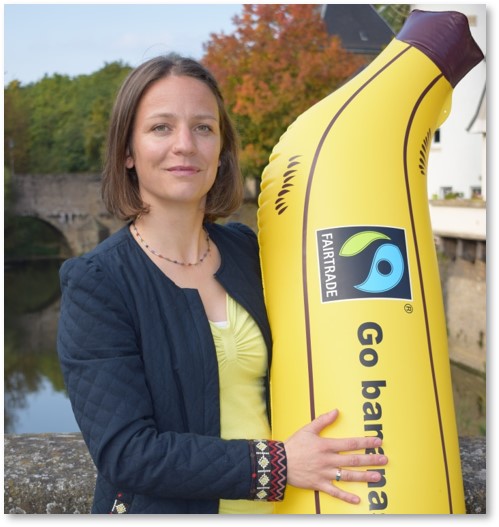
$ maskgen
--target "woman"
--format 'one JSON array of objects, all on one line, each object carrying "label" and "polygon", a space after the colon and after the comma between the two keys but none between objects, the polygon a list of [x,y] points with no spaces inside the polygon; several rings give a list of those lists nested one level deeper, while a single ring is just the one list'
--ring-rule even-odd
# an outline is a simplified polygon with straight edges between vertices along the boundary
[{"label": "woman", "polygon": [[119,92],[111,118],[102,194],[109,211],[128,223],[87,255],[67,261],[61,268],[62,302],[58,341],[58,351],[73,410],[98,471],[92,513],[271,513],[272,501],[283,500],[286,484],[321,491],[355,504],[358,497],[335,486],[334,480],[376,482],[381,477],[377,471],[353,470],[348,467],[386,464],[385,456],[352,454],[347,451],[379,448],[378,438],[322,439],[319,432],[336,420],[337,410],[319,417],[285,441],[271,440],[267,401],[271,337],[264,306],[256,235],[242,224],[217,225],[215,219],[229,216],[241,203],[242,187],[237,158],[237,139],[215,80],[198,62],[176,56],[154,58],[132,71]]}]

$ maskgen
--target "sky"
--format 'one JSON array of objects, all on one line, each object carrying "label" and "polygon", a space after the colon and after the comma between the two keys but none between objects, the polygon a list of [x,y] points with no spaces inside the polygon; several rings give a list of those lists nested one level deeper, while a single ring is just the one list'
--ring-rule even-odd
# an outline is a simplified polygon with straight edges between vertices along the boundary
[{"label": "sky", "polygon": [[170,3],[152,4],[93,4],[89,3],[71,4],[25,4],[4,2],[4,86],[13,80],[18,80],[24,85],[40,80],[46,74],[50,75],[57,73],[72,76],[92,73],[100,69],[107,63],[120,60],[133,67],[158,54],[173,51],[199,59],[203,56],[203,43],[209,42],[211,33],[232,33],[234,29],[232,22],[234,15],[242,13],[242,4],[217,3],[179,4]]},{"label": "sky", "polygon": [[40,80],[45,74],[50,75],[57,73],[71,76],[94,73],[107,63],[120,60],[133,67],[158,54],[173,51],[199,59],[203,56],[203,43],[210,41],[210,34],[224,32],[228,35],[234,31],[233,16],[242,13],[242,4],[199,2],[195,4],[179,4],[168,2],[140,4],[136,3],[113,3],[109,1],[103,4],[90,2],[60,3],[53,0],[49,3],[38,3],[3,2],[4,48],[4,86],[13,80],[19,80],[23,85]]}]

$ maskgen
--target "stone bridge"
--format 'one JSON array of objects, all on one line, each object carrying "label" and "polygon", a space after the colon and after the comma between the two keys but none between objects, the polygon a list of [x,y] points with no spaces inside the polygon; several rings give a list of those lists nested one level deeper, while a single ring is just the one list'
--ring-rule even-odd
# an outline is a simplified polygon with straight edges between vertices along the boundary
[{"label": "stone bridge", "polygon": [[115,219],[107,212],[101,199],[101,192],[100,175],[91,173],[78,173],[74,174],[41,175],[31,174],[16,174],[13,179],[13,188],[15,205],[13,211],[16,215],[36,218],[49,224],[63,235],[73,255],[78,255],[90,250],[112,233],[116,231],[123,223]]}]

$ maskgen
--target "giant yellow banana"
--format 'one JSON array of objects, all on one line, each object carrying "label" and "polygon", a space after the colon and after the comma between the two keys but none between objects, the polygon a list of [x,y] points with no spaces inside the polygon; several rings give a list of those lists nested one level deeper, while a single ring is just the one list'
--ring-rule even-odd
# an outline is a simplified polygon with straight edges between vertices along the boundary
[{"label": "giant yellow banana", "polygon": [[432,135],[449,113],[452,90],[462,77],[484,58],[470,33],[466,17],[460,13],[414,11],[394,41],[367,67],[345,85],[306,111],[291,125],[275,147],[262,177],[258,222],[264,290],[274,342],[271,382],[272,429],[275,438],[284,439],[320,414],[339,407],[341,416],[324,434],[333,437],[378,436],[384,440],[381,450],[389,457],[389,465],[379,470],[383,477],[378,484],[334,482],[361,497],[361,505],[351,505],[321,493],[288,487],[285,500],[275,508],[277,513],[351,513],[432,514],[465,512],[460,459],[447,346],[446,325],[427,197],[426,173]]}]

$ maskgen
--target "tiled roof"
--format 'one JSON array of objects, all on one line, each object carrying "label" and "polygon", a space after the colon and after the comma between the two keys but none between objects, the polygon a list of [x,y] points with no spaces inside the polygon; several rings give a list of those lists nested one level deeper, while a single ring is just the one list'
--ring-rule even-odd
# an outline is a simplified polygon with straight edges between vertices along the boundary
[{"label": "tiled roof", "polygon": [[393,38],[394,34],[389,26],[370,4],[328,4],[324,6],[322,14],[324,20],[329,34],[339,36],[345,49],[351,52],[362,54],[379,54]]}]

